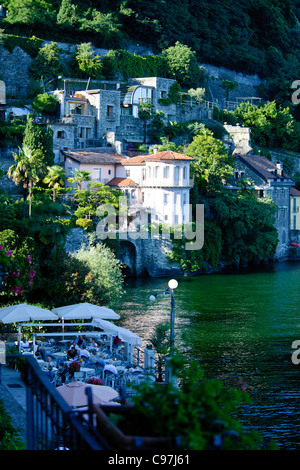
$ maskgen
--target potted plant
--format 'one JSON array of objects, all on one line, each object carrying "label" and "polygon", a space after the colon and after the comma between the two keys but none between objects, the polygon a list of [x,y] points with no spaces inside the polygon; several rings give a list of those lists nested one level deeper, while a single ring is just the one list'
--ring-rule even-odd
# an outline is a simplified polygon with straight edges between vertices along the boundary
[{"label": "potted plant", "polygon": [[155,330],[150,338],[150,340],[156,352],[158,357],[157,364],[157,370],[158,374],[157,381],[159,382],[163,382],[163,373],[164,357],[169,353],[170,343],[168,334],[170,327],[170,323],[162,323],[155,326]]},{"label": "potted plant", "polygon": [[79,361],[72,361],[70,365],[69,366],[69,377],[71,378],[73,377],[75,372],[79,372],[80,371],[80,367],[81,365]]},{"label": "potted plant", "polygon": [[86,383],[96,385],[104,385],[104,381],[101,380],[97,377],[93,377],[89,378],[86,382]]}]

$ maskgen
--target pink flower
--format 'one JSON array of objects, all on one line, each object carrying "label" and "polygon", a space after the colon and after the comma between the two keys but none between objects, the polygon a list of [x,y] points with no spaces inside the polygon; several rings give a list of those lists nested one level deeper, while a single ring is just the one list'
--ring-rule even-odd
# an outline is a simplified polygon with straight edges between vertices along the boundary
[{"label": "pink flower", "polygon": [[32,280],[35,276],[36,272],[36,270],[31,270],[29,274],[29,278]]},{"label": "pink flower", "polygon": [[17,286],[16,287],[11,289],[12,292],[17,294],[17,295],[22,293],[23,291],[23,289],[21,287]]},{"label": "pink flower", "polygon": [[12,250],[7,250],[6,253],[7,256],[11,256],[12,254]]},{"label": "pink flower", "polygon": [[27,259],[28,263],[30,264],[32,260],[32,258],[30,254]]},{"label": "pink flower", "polygon": [[4,248],[1,244],[0,246],[0,250],[4,250]]}]

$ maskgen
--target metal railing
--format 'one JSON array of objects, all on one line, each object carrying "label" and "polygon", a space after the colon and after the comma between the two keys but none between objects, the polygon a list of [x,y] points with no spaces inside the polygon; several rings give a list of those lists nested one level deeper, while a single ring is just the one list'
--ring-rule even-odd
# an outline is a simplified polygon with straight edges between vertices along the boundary
[{"label": "metal railing", "polygon": [[[88,410],[86,419],[76,410],[72,408],[65,402],[46,376],[45,377],[41,371],[39,366],[34,358],[29,355],[27,356],[18,356],[19,360],[23,360],[25,367],[26,402],[27,418],[27,450],[107,450],[109,447],[92,425],[89,420],[90,414]],[[92,405],[91,395],[88,397],[89,409],[92,409]]]}]

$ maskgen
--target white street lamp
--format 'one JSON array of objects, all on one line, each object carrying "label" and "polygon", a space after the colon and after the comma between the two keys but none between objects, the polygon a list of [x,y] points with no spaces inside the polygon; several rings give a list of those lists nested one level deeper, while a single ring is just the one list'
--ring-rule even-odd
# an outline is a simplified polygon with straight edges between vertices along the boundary
[{"label": "white street lamp", "polygon": [[149,300],[153,302],[154,301],[156,301],[157,295],[161,293],[163,293],[165,297],[171,296],[171,322],[170,343],[170,350],[171,356],[174,351],[174,345],[175,335],[174,331],[175,317],[175,298],[174,291],[178,286],[178,281],[174,279],[170,279],[168,283],[168,289],[164,291],[161,291],[155,294],[150,295]]}]

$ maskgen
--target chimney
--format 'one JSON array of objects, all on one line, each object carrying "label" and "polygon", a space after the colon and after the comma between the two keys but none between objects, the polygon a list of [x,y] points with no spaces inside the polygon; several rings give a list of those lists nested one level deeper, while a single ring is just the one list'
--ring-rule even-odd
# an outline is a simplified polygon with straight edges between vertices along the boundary
[{"label": "chimney", "polygon": [[276,165],[277,171],[277,175],[282,176],[283,174],[283,169],[282,164],[281,162],[277,162]]}]

